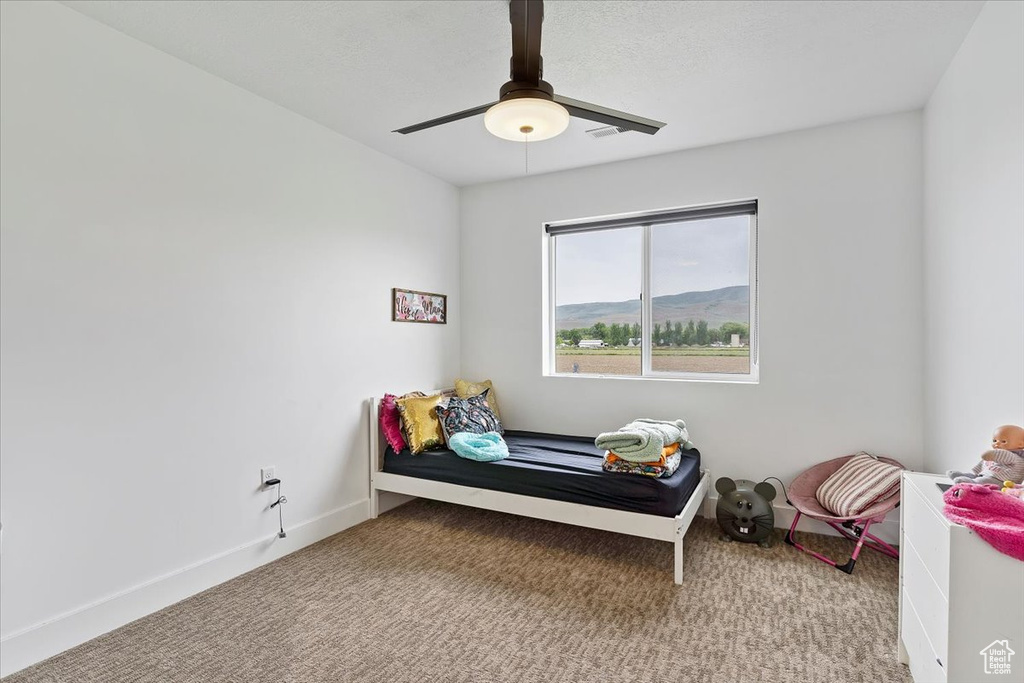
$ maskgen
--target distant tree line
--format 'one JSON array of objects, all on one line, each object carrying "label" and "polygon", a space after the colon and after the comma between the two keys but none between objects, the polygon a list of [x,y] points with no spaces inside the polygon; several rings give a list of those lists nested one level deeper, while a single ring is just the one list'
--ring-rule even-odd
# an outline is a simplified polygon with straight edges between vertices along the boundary
[{"label": "distant tree line", "polygon": [[556,334],[557,341],[577,345],[581,339],[599,339],[612,346],[625,346],[629,344],[630,339],[640,340],[641,328],[640,324],[622,324],[614,323],[610,326],[599,322],[590,327],[558,330]]},{"label": "distant tree line", "polygon": [[[715,343],[729,344],[732,334],[739,334],[742,343],[749,343],[749,325],[736,322],[727,322],[716,328],[709,328],[707,321],[701,320],[694,322],[691,318],[686,325],[668,320],[663,323],[655,323],[652,332],[652,341],[655,346],[704,346]],[[631,339],[639,340],[642,327],[638,324],[622,324],[614,323],[610,325],[599,322],[588,328],[558,329],[555,340],[576,346],[583,339],[599,339],[612,346],[627,346]]]}]

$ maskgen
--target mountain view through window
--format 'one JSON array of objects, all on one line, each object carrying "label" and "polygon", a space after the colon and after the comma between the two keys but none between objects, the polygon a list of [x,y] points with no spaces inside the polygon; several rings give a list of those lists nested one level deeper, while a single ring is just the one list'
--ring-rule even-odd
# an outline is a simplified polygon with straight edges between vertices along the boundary
[{"label": "mountain view through window", "polygon": [[[588,374],[626,376],[645,375],[642,363],[644,313],[641,296],[646,268],[649,272],[650,303],[650,375],[746,375],[751,373],[751,247],[752,216],[742,215],[557,235],[555,249],[554,371],[559,374]],[[645,229],[650,247],[649,255],[644,253]]]}]

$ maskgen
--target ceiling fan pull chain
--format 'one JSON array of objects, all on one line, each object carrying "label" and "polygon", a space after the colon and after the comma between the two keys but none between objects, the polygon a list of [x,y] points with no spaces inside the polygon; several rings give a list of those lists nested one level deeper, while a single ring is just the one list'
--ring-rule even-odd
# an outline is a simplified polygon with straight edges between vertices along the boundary
[{"label": "ceiling fan pull chain", "polygon": [[528,134],[524,133],[524,159],[525,173],[527,176],[529,172],[528,153]]}]

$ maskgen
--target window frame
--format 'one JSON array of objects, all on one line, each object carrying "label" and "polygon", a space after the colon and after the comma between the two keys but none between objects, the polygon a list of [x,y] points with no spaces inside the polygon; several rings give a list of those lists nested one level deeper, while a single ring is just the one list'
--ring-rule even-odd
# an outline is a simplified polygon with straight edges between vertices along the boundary
[{"label": "window frame", "polygon": [[[544,344],[546,349],[544,376],[657,381],[680,381],[759,384],[758,252],[758,212],[757,199],[681,208],[545,224],[547,245],[547,306]],[[751,202],[754,206],[753,211],[747,213],[750,222],[748,235],[749,329],[750,371],[746,373],[714,373],[658,371],[652,368],[653,349],[651,337],[652,333],[653,301],[652,295],[653,226],[666,223],[664,217],[691,212],[698,215],[691,217],[680,217],[670,222],[713,219],[718,216],[699,215],[704,211],[743,205]],[[589,223],[615,223],[606,227],[589,228],[588,231],[609,230],[640,227],[642,231],[641,264],[641,366],[639,375],[615,375],[595,373],[561,373],[556,371],[557,349],[556,311],[557,305],[557,239],[561,234],[546,232],[552,225],[585,225]]]}]

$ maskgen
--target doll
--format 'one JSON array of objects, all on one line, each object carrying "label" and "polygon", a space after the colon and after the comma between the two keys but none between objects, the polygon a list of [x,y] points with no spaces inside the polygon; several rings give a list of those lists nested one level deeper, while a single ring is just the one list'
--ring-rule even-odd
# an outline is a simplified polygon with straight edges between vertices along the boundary
[{"label": "doll", "polygon": [[956,483],[968,483],[1002,485],[1004,481],[1020,482],[1024,481],[1024,427],[1012,425],[1002,425],[995,430],[992,440],[992,449],[982,454],[981,459],[969,472],[949,470],[946,475]]}]

